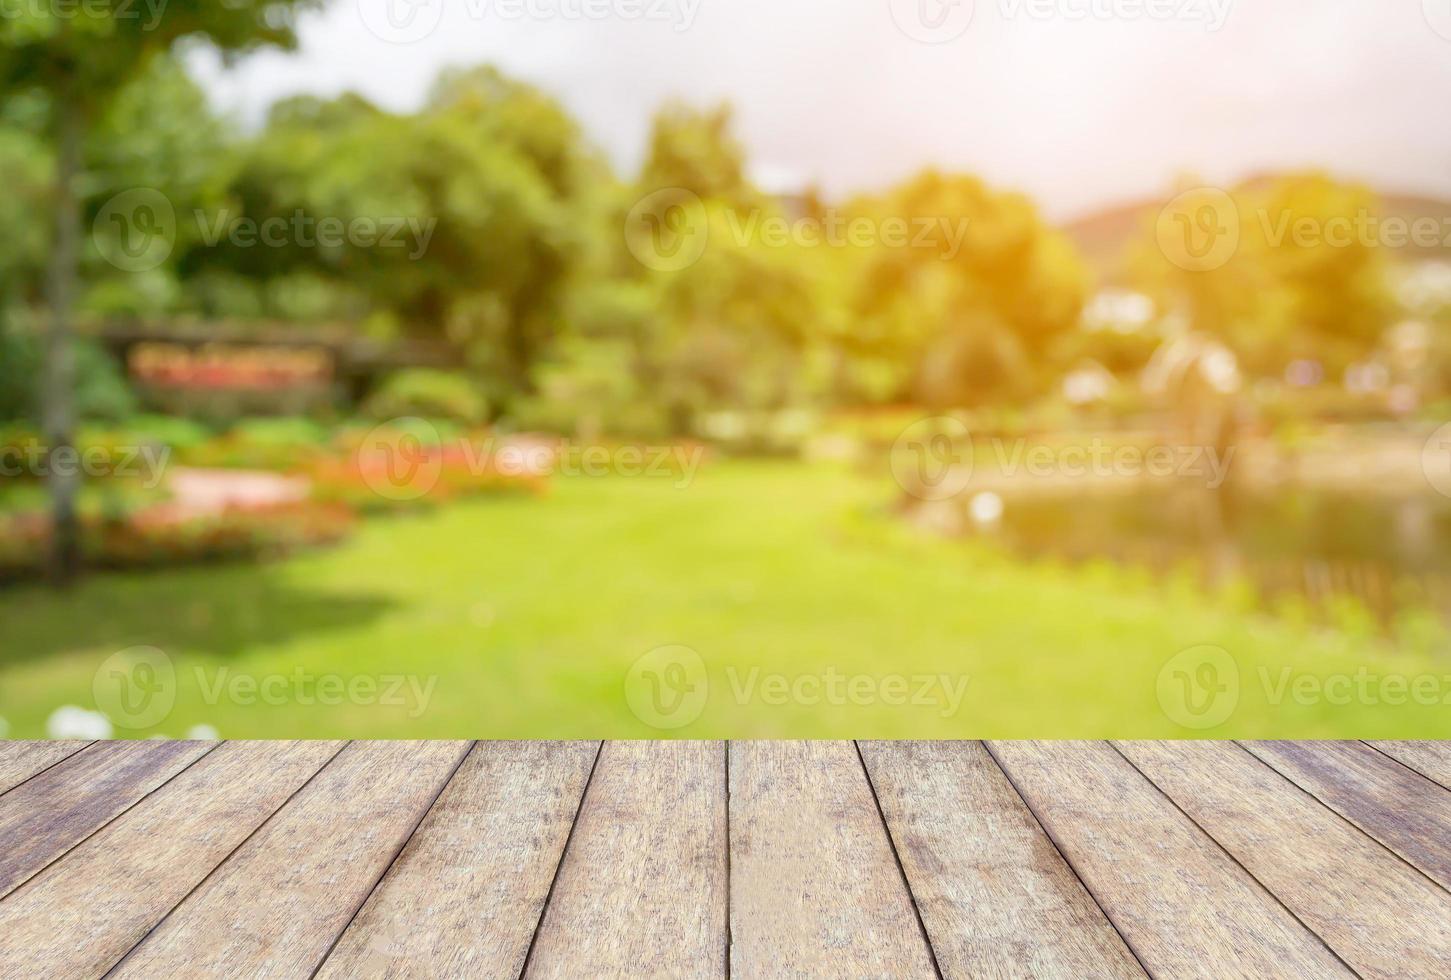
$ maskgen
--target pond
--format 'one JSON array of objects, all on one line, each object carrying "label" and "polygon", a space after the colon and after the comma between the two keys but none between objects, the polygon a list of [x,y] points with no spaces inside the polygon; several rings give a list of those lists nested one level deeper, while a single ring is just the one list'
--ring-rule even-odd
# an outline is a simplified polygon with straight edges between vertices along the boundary
[{"label": "pond", "polygon": [[1384,626],[1403,610],[1431,608],[1451,625],[1451,500],[1428,494],[1391,497],[1352,492],[1286,488],[1270,493],[1227,487],[1217,492],[1196,488],[1054,496],[1008,497],[999,521],[978,530],[981,535],[996,538],[1017,554],[1077,561],[1104,558],[1161,571],[1190,564],[1210,586],[1239,578],[1252,584],[1268,608],[1285,596],[1301,596],[1321,611],[1333,598],[1351,596],[1361,601]]}]

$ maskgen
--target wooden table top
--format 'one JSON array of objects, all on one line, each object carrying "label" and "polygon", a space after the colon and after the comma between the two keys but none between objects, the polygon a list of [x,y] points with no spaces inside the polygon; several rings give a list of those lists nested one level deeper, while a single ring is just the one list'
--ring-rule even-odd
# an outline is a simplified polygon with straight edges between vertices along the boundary
[{"label": "wooden table top", "polygon": [[0,977],[786,977],[1451,976],[1451,743],[507,742],[162,742],[0,743]]}]

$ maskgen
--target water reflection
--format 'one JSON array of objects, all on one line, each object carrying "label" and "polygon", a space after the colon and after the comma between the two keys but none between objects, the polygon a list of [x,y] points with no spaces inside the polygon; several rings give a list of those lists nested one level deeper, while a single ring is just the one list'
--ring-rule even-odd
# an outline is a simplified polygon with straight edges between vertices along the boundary
[{"label": "water reflection", "polygon": [[1161,571],[1190,563],[1210,586],[1238,579],[1253,583],[1266,605],[1285,595],[1301,595],[1319,610],[1335,597],[1353,596],[1386,624],[1404,609],[1431,607],[1451,624],[1451,501],[1420,495],[1390,497],[1339,491],[1282,488],[1270,494],[1229,487],[1217,492],[1191,487],[1146,490],[1140,486],[1135,492],[1009,497],[1000,520],[976,533],[997,538],[1020,555],[1077,561],[1104,557]]}]

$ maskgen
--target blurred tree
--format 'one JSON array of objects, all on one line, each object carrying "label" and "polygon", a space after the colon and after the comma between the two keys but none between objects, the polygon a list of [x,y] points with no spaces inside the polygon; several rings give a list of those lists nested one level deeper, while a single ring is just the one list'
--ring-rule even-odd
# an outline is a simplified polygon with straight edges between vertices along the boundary
[{"label": "blurred tree", "polygon": [[295,311],[277,305],[307,283],[331,283],[334,316],[369,317],[382,331],[446,338],[462,346],[497,407],[533,390],[538,361],[563,330],[568,287],[591,233],[589,196],[604,172],[573,121],[555,101],[531,87],[487,68],[444,73],[422,111],[414,115],[390,114],[351,94],[332,101],[293,99],[276,106],[231,186],[232,217],[292,223],[299,217],[315,230],[324,219],[352,229],[368,224],[397,230],[388,244],[350,235],[330,245],[313,236],[290,235],[280,247],[241,247],[227,240],[188,255],[188,270],[199,277],[228,276],[264,284],[263,307],[285,315]]},{"label": "blurred tree", "polygon": [[854,219],[866,219],[874,228],[907,227],[906,238],[852,251],[855,262],[852,331],[841,340],[856,357],[896,364],[900,390],[910,385],[918,399],[939,406],[981,403],[991,398],[1021,397],[1043,389],[1043,379],[1036,374],[1054,340],[1076,326],[1089,283],[1086,271],[1069,241],[1044,223],[1024,196],[993,191],[976,178],[928,172],[883,196],[858,200],[849,209]]},{"label": "blurred tree", "polygon": [[1184,316],[1190,329],[1217,337],[1231,348],[1251,375],[1279,377],[1293,359],[1316,359],[1331,376],[1374,349],[1393,320],[1394,306],[1388,283],[1389,261],[1384,243],[1375,238],[1376,198],[1369,190],[1315,173],[1245,183],[1230,192],[1239,238],[1237,247],[1221,262],[1203,270],[1182,268],[1163,253],[1151,218],[1126,263],[1136,284],[1154,297],[1161,308]]},{"label": "blurred tree", "polygon": [[[731,132],[731,112],[726,106],[703,112],[672,104],[656,114],[646,162],[634,184],[612,187],[601,242],[591,255],[591,273],[575,300],[581,335],[551,371],[553,391],[589,392],[590,417],[573,421],[591,428],[607,413],[626,418],[638,434],[686,435],[697,431],[704,414],[729,408],[764,413],[804,404],[814,396],[811,368],[825,341],[822,277],[830,262],[824,248],[811,248],[794,239],[774,240],[759,233],[768,222],[779,228],[787,216],[781,205],[751,185],[745,176],[744,154]],[[623,233],[633,207],[673,188],[689,192],[686,220],[706,244],[699,258],[678,268],[653,268],[640,259]],[[625,370],[628,384],[606,379],[610,364]]]},{"label": "blurred tree", "polygon": [[733,113],[727,104],[703,111],[675,102],[664,107],[655,115],[646,158],[638,182],[641,189],[682,188],[704,199],[715,199],[736,203],[750,203],[758,197],[757,192],[750,185],[746,175],[745,152],[732,133]]},{"label": "blurred tree", "polygon": [[[237,162],[237,145],[226,124],[212,113],[204,92],[173,56],[164,55],[151,59],[146,67],[117,92],[89,130],[84,149],[84,226],[90,228],[80,260],[85,289],[78,297],[78,306],[84,313],[105,316],[151,316],[191,308],[202,284],[189,281],[182,260],[189,250],[201,244],[207,223],[195,216],[216,213]],[[106,202],[137,187],[160,190],[177,217],[170,256],[154,269],[121,270],[105,257],[121,255],[129,229],[96,219]]]},{"label": "blurred tree", "polygon": [[[312,4],[312,0],[171,0],[157,14],[121,0],[82,5],[34,4],[14,6],[0,21],[0,91],[7,93],[37,92],[48,98],[51,137],[55,147],[53,210],[54,234],[47,263],[47,292],[51,318],[44,353],[44,425],[49,453],[72,453],[74,414],[73,394],[75,369],[70,323],[79,269],[83,188],[76,187],[84,165],[84,143],[92,126],[120,89],[181,38],[204,38],[227,53],[264,45],[293,43],[292,16],[295,8]],[[80,562],[75,506],[77,479],[55,474],[65,467],[49,467],[54,516],[51,573],[56,582],[72,580]]]}]

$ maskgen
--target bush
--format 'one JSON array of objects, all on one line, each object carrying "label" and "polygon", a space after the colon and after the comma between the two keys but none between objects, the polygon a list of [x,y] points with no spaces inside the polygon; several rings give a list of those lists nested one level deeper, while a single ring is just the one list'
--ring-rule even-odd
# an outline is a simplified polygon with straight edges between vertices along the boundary
[{"label": "bush", "polygon": [[198,446],[215,437],[214,430],[199,422],[184,417],[146,414],[134,416],[126,421],[119,431],[109,433],[111,441],[167,446],[179,451]]},{"label": "bush", "polygon": [[[34,334],[14,323],[13,317],[0,316],[0,421],[21,421],[40,422],[42,365],[38,340]],[[75,403],[77,418],[83,420],[120,421],[135,413],[138,401],[121,368],[105,350],[93,341],[82,339],[75,341]]]},{"label": "bush", "polygon": [[0,309],[0,421],[36,421],[38,416],[35,394],[35,382],[39,375],[40,366],[38,350],[30,337],[21,335],[6,311]]},{"label": "bush", "polygon": [[329,433],[325,428],[310,420],[300,418],[247,419],[238,423],[225,434],[198,444],[178,448],[183,464],[204,468],[259,470],[284,473],[295,473],[309,469],[328,452]]},{"label": "bush", "polygon": [[470,425],[479,425],[489,417],[487,400],[473,381],[459,374],[425,369],[410,369],[393,373],[366,403],[364,412],[376,419],[383,420],[407,417],[435,418]]}]

